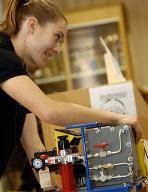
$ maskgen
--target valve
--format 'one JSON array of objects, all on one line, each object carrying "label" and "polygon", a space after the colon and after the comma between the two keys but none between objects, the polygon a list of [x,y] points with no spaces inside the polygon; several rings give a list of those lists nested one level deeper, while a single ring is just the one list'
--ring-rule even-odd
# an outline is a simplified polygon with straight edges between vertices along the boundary
[{"label": "valve", "polygon": [[93,145],[94,148],[98,148],[104,150],[110,145],[106,143],[99,143],[101,144],[97,144]]},{"label": "valve", "polygon": [[49,157],[47,154],[42,154],[41,156],[40,154],[40,159],[45,160]]}]

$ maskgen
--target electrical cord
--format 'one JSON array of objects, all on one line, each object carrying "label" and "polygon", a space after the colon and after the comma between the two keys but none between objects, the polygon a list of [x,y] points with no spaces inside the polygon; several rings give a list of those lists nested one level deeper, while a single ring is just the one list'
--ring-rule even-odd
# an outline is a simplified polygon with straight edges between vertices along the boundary
[{"label": "electrical cord", "polygon": [[148,155],[146,150],[144,146],[144,151],[147,159],[148,159]]}]

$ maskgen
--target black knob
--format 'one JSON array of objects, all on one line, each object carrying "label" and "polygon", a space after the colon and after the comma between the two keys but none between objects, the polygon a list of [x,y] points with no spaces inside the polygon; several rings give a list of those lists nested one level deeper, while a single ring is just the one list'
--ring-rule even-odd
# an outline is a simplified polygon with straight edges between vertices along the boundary
[{"label": "black knob", "polygon": [[70,145],[68,139],[67,141],[67,136],[59,136],[58,139],[59,137],[58,145],[58,149],[61,150],[65,150],[70,149]]}]

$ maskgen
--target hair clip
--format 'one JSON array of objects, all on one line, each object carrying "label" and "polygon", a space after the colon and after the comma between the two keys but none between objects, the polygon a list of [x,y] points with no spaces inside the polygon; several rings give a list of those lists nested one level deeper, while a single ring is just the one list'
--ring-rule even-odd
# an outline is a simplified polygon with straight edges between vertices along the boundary
[{"label": "hair clip", "polygon": [[31,1],[33,0],[25,0],[23,4],[24,5],[26,6],[27,5],[33,2]]}]

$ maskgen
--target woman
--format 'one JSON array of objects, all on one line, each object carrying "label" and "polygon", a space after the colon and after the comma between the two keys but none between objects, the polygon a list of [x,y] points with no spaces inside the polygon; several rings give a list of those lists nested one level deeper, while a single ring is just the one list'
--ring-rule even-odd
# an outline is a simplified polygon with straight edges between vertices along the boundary
[{"label": "woman", "polygon": [[69,104],[52,100],[45,95],[27,75],[26,68],[32,68],[36,69],[44,66],[44,64],[49,57],[60,52],[61,45],[64,41],[67,31],[67,21],[60,9],[48,0],[30,0],[26,1],[20,0],[10,0],[6,12],[4,20],[0,26],[0,81],[1,85],[0,94],[0,117],[1,127],[0,142],[1,150],[0,163],[0,178],[2,175],[7,165],[15,144],[20,140],[28,156],[29,160],[33,157],[35,151],[43,150],[45,149],[39,138],[36,125],[35,114],[42,121],[52,124],[64,126],[70,124],[98,121],[98,123],[115,125],[122,124],[131,124],[135,130],[138,139],[139,137],[140,139],[142,131],[140,126],[135,118],[117,114],[100,110],[96,110],[70,103]]}]

